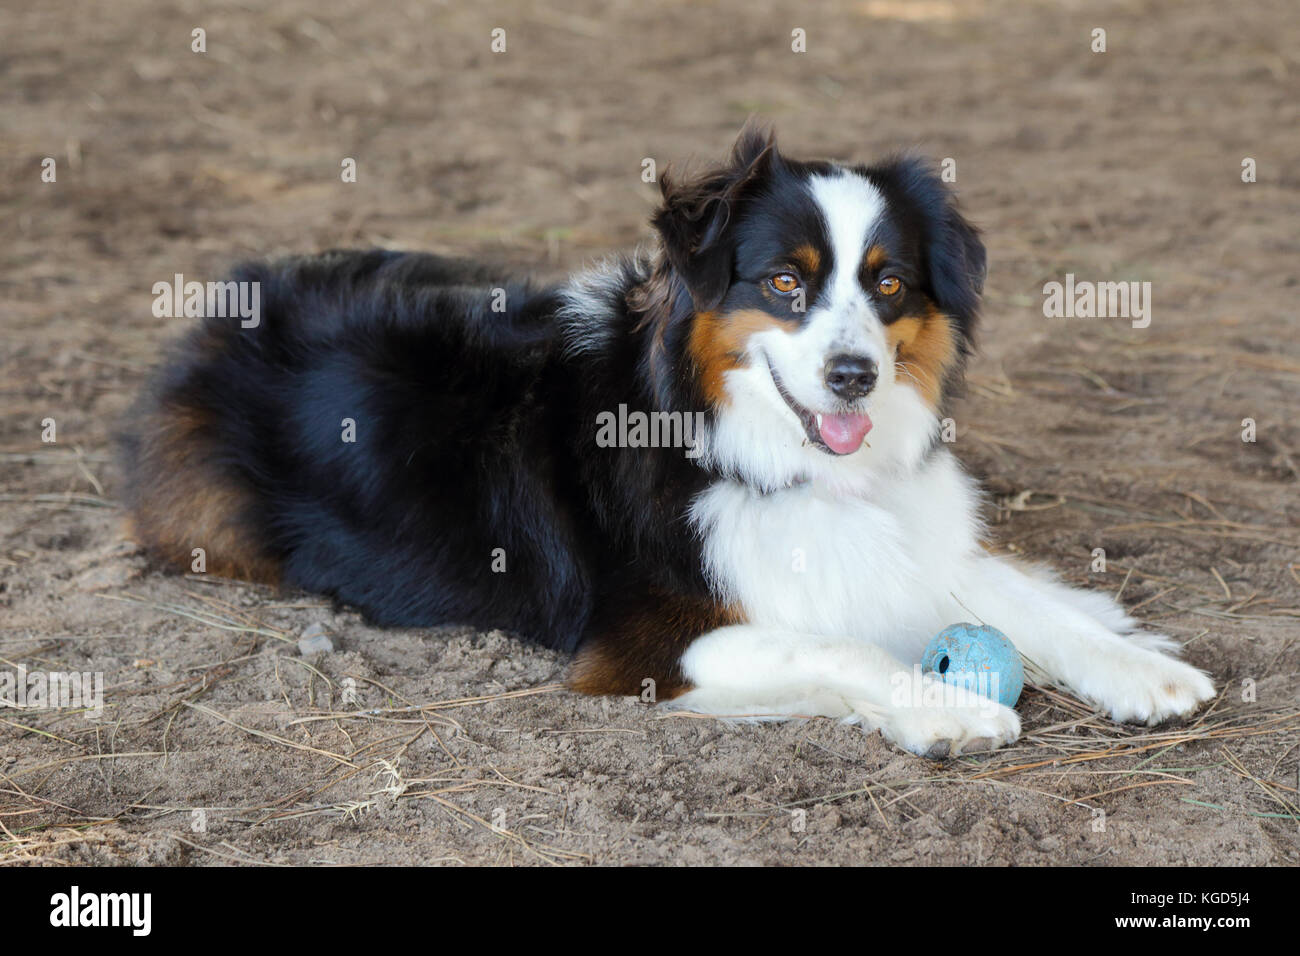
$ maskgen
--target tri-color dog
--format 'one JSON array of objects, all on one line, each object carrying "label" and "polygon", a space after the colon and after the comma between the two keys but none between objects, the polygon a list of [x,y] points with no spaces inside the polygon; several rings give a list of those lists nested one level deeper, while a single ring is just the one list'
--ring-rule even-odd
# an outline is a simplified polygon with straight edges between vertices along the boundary
[{"label": "tri-color dog", "polygon": [[[390,251],[340,252],[239,268],[234,280],[260,283],[261,322],[247,329],[235,318],[208,318],[168,359],[131,418],[123,452],[136,536],[162,557],[184,563],[202,546],[211,571],[325,592],[382,625],[498,627],[575,654],[571,686],[586,693],[638,694],[653,685],[657,698],[698,712],[766,718],[817,714],[860,722],[913,752],[939,756],[995,747],[1016,739],[1021,725],[1013,709],[961,697],[936,707],[898,698],[896,675],[910,672],[927,640],[948,624],[973,617],[1000,628],[1049,679],[1096,703],[1117,720],[1150,723],[1189,713],[1214,693],[1206,675],[1173,657],[1174,641],[1142,630],[1106,595],[1072,589],[982,550],[978,490],[939,437],[940,422],[971,349],[985,273],[985,248],[938,175],[915,157],[865,167],[786,159],[763,132],[747,127],[726,164],[689,178],[664,176],[653,251],[615,259],[556,286],[538,286],[471,263]],[[686,441],[609,441],[609,416],[638,413],[651,422],[699,421]]]}]

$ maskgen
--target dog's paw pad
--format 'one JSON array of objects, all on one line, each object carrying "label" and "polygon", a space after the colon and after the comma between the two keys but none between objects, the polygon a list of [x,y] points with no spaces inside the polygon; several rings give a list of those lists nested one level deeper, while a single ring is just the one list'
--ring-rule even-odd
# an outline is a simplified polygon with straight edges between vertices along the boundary
[{"label": "dog's paw pad", "polygon": [[886,739],[908,751],[932,760],[943,760],[958,755],[992,751],[1017,739],[1020,733],[1020,721],[1016,711],[980,697],[977,701],[958,706],[923,706],[893,709],[877,725]]},{"label": "dog's paw pad", "polygon": [[1170,719],[1189,715],[1215,696],[1215,686],[1205,674],[1186,663],[1158,652],[1144,651],[1141,658],[1123,671],[1099,682],[1102,688],[1095,696],[1113,719],[1120,722],[1154,725]]},{"label": "dog's paw pad", "polygon": [[950,754],[951,746],[951,741],[947,740],[941,740],[931,746],[924,755],[927,759],[936,760],[946,760]]}]

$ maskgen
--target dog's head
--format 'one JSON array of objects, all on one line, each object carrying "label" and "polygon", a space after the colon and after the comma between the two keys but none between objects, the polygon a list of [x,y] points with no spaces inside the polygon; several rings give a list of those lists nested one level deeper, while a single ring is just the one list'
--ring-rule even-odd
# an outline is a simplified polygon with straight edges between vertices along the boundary
[{"label": "dog's head", "polygon": [[870,463],[919,456],[934,438],[938,415],[970,349],[985,271],[985,252],[976,230],[960,215],[951,192],[930,165],[908,156],[869,167],[794,161],[779,155],[772,136],[751,126],[743,131],[727,164],[682,180],[668,172],[660,179],[664,202],[652,221],[664,246],[658,285],[697,398],[714,412],[710,456],[764,486],[807,477],[845,475]]}]

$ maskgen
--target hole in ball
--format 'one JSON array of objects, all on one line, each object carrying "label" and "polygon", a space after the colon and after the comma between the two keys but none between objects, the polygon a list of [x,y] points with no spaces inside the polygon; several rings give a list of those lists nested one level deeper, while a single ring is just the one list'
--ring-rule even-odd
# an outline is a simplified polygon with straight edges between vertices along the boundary
[{"label": "hole in ball", "polygon": [[938,671],[940,674],[944,674],[950,666],[950,658],[946,655],[940,659],[938,666]]}]

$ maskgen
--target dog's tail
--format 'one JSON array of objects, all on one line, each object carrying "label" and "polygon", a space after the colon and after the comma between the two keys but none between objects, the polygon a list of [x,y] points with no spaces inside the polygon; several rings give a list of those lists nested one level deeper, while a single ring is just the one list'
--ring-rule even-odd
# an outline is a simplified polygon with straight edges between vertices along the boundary
[{"label": "dog's tail", "polygon": [[267,428],[273,427],[274,412],[269,403],[284,342],[278,329],[289,317],[281,270],[270,264],[251,263],[235,269],[232,281],[258,290],[259,311],[253,323],[240,315],[209,316],[165,353],[161,365],[125,417],[117,437],[117,455],[130,535],[158,558],[190,570],[271,583],[280,579],[280,557],[273,543],[262,498],[259,459]]},{"label": "dog's tail", "polygon": [[237,344],[211,324],[205,324],[172,350],[161,370],[130,409],[118,437],[118,460],[124,483],[122,495],[128,510],[128,534],[157,557],[190,570],[270,583],[279,579],[278,561],[265,540],[255,490],[239,468],[240,450],[232,432],[248,415],[233,382],[227,391],[216,383],[222,361]]}]

